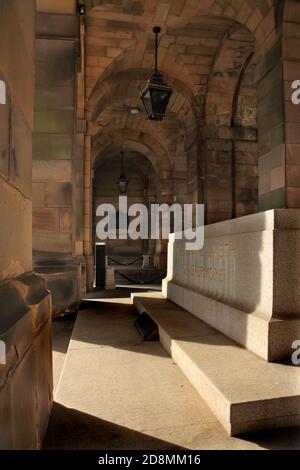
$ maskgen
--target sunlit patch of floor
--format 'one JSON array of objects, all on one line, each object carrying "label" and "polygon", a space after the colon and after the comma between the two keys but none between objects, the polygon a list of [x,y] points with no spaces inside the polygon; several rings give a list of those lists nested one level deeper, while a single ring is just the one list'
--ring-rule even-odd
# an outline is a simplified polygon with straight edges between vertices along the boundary
[{"label": "sunlit patch of floor", "polygon": [[300,438],[299,431],[281,431],[240,438],[229,437],[221,425],[202,399],[158,342],[147,343],[142,341],[133,324],[137,315],[128,297],[114,298],[111,292],[110,298],[97,299],[98,303],[84,304],[84,310],[79,311],[56,396],[51,419],[44,445],[45,449],[200,449],[241,449],[286,448],[300,448]]}]

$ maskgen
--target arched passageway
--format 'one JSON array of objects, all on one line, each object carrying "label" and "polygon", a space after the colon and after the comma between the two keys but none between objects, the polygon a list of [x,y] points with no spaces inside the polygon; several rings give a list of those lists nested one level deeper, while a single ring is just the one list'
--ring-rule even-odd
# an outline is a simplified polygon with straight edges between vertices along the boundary
[{"label": "arched passageway", "polygon": [[[268,363],[291,359],[293,342],[299,334],[300,219],[300,108],[291,98],[300,74],[300,4],[298,0],[118,0],[82,0],[80,6],[76,0],[0,0],[0,196],[0,307],[0,353],[6,352],[6,364],[0,355],[0,448],[40,448],[52,405],[51,318],[79,311],[82,299],[93,295],[97,216],[95,209],[102,202],[116,204],[118,199],[117,180],[120,170],[120,152],[124,150],[129,202],[205,205],[206,245],[203,250],[186,250],[174,236],[168,245],[166,240],[108,240],[108,256],[127,262],[136,257],[150,255],[154,268],[162,272],[169,268],[161,296],[135,301],[137,308],[161,306],[160,315],[152,313],[160,329],[162,343],[171,354],[184,350],[187,357],[221,346],[224,361],[212,378],[206,361],[198,365],[209,384],[219,383],[223,395],[226,381],[238,407],[224,416],[222,406],[216,412],[231,433],[251,426],[261,404],[268,400],[268,420],[277,424],[300,420],[290,397],[299,402],[296,371]],[[154,39],[152,30],[157,24],[161,27],[158,64],[166,82],[173,90],[165,118],[160,122],[148,121],[139,94],[153,70]],[[122,352],[120,337],[110,337],[115,324],[109,309],[118,296],[106,304],[103,320],[104,337],[98,338],[95,356],[109,344],[116,353]],[[234,388],[241,378],[225,362],[228,356],[247,367],[252,357],[254,374],[242,391]],[[121,307],[132,348],[137,340],[132,331],[133,306],[127,312],[128,296]],[[78,347],[94,344],[95,323],[86,338],[82,332],[89,329],[83,321],[81,342],[75,336],[68,352]],[[192,336],[204,323],[210,334],[212,326],[218,334]],[[280,422],[276,407],[277,399],[287,414]],[[156,346],[150,355],[166,358]],[[179,312],[181,317],[170,325],[168,321]],[[275,389],[269,390],[268,385],[276,375]],[[143,344],[133,363],[138,365]],[[182,330],[188,339],[179,344]],[[227,422],[242,415],[241,422]],[[202,339],[213,335],[212,344]],[[241,403],[250,404],[246,413]],[[159,445],[166,444],[161,433]],[[185,418],[194,411],[185,409]],[[214,357],[209,355],[209,364],[214,364]],[[257,381],[256,370],[263,370]]]}]

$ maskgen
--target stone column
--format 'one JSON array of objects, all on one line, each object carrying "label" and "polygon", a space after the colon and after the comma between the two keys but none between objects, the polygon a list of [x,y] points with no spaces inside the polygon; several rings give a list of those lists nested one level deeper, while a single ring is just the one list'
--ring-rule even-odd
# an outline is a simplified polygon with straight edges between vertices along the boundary
[{"label": "stone column", "polygon": [[[53,314],[59,314],[67,310],[77,310],[80,301],[81,281],[81,262],[77,257],[81,252],[80,234],[82,198],[80,188],[81,184],[84,123],[82,119],[82,103],[77,98],[77,58],[79,54],[78,45],[78,18],[75,14],[71,15],[46,13],[37,13],[36,66],[35,118],[33,149],[33,249],[35,270],[47,278],[47,285],[53,294]],[[76,119],[78,101],[79,101],[78,120]]]},{"label": "stone column", "polygon": [[89,291],[93,289],[94,277],[94,261],[92,241],[92,227],[93,223],[92,204],[92,171],[91,164],[92,166],[91,157],[92,159],[91,150],[91,136],[87,135],[85,137],[85,149],[84,172],[84,206],[83,229],[83,250],[86,261],[87,285],[87,290]]},{"label": "stone column", "polygon": [[76,138],[76,151],[74,156],[75,200],[74,202],[75,206],[74,210],[75,214],[75,255],[81,267],[81,274],[80,279],[81,283],[80,290],[83,295],[86,291],[86,261],[83,252],[83,227],[84,205],[84,195],[83,191],[84,177],[85,135],[86,131],[85,108],[85,46],[84,42],[85,36],[85,27],[82,15],[80,18],[80,40],[79,44],[80,54],[80,64],[78,68],[77,79],[77,89]]},{"label": "stone column", "polygon": [[[263,57],[257,68],[259,116],[259,206],[262,211],[275,208],[300,208],[300,160],[298,155],[300,147],[300,106],[292,104],[292,82],[300,79],[300,40],[298,32],[300,25],[300,4],[296,1],[289,0],[282,4],[281,21],[278,27],[277,36],[281,36],[263,53]],[[261,46],[266,49],[266,43]]]},{"label": "stone column", "polygon": [[[173,177],[171,171],[165,171],[160,174],[160,191],[158,204],[165,204],[172,205],[174,197],[173,192]],[[160,239],[156,241],[156,246],[154,260],[154,266],[162,270],[166,268],[167,262],[167,254],[168,240],[163,240],[161,230],[160,232]],[[161,223],[159,228],[161,229]]]}]

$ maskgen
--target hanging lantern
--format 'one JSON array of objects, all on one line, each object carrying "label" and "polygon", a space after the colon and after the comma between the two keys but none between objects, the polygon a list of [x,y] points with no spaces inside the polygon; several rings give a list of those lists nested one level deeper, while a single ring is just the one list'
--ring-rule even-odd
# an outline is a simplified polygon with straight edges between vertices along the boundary
[{"label": "hanging lantern", "polygon": [[120,194],[125,195],[127,194],[127,190],[129,182],[125,175],[124,168],[124,153],[125,152],[121,151],[121,172],[118,181],[118,186]]},{"label": "hanging lantern", "polygon": [[149,120],[162,121],[166,113],[167,107],[171,96],[173,92],[171,87],[167,86],[163,81],[163,76],[158,70],[158,35],[161,31],[161,27],[155,27],[153,31],[155,35],[155,69],[150,79],[141,93],[141,99],[143,103]]}]

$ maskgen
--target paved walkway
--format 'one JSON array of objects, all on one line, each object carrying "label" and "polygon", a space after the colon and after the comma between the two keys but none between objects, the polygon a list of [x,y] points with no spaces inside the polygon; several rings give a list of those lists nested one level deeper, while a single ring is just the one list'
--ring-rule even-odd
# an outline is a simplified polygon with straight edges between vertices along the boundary
[{"label": "paved walkway", "polygon": [[128,298],[112,298],[90,304],[90,308],[79,312],[55,398],[52,416],[44,445],[44,449],[105,449],[109,450],[138,449],[257,449],[261,448],[274,449],[300,448],[300,430],[292,430],[264,433],[259,435],[236,438],[229,437],[203,401],[159,343],[146,343],[141,340],[134,327],[136,313]]}]

